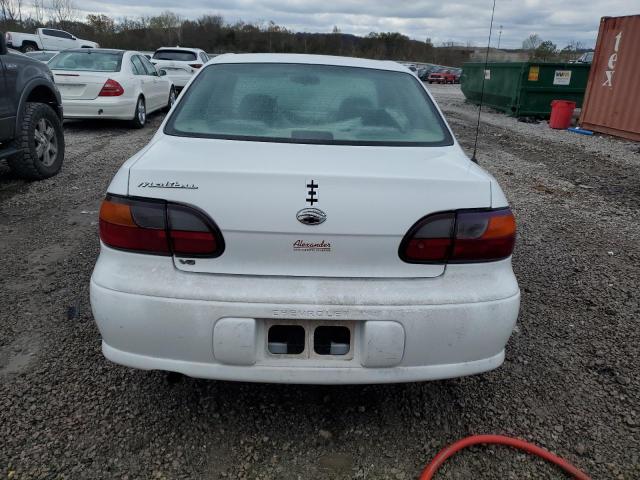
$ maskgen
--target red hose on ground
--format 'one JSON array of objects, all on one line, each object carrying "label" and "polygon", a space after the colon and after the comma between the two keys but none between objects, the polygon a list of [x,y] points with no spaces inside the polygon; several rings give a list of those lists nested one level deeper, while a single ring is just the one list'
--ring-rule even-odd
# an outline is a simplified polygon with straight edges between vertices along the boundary
[{"label": "red hose on ground", "polygon": [[542,448],[519,439],[512,438],[500,435],[476,435],[467,437],[456,442],[440,451],[427,467],[423,471],[419,480],[431,480],[437,471],[447,459],[454,455],[459,451],[470,446],[480,444],[493,444],[506,445],[540,457],[556,465],[572,476],[577,480],[591,480],[589,476],[563,459]]}]

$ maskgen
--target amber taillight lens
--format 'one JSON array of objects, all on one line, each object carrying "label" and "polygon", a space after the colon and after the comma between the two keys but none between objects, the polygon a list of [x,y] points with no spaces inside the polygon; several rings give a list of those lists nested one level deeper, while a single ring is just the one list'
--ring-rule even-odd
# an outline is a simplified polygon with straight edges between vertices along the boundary
[{"label": "amber taillight lens", "polygon": [[494,261],[509,257],[513,251],[516,234],[516,226],[514,216],[509,208],[489,210],[461,210],[454,212],[444,212],[430,215],[417,222],[409,231],[401,243],[399,253],[401,259],[410,263],[433,263],[437,264],[454,263],[468,263]]},{"label": "amber taillight lens", "polygon": [[129,251],[159,255],[170,255],[195,257],[218,257],[224,249],[224,242],[220,231],[206,215],[191,207],[159,200],[134,198],[108,195],[102,203],[100,211],[100,239],[110,247]]},{"label": "amber taillight lens", "polygon": [[515,219],[510,209],[503,209],[483,212],[459,212],[456,221],[456,229],[454,247],[449,261],[458,263],[499,260],[510,256],[514,249],[516,234],[516,226]]}]

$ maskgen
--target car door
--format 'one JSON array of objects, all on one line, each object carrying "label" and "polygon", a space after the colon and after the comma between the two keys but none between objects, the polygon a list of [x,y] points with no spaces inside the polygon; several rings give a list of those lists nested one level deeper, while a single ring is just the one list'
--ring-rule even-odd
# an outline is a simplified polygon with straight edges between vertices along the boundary
[{"label": "car door", "polygon": [[42,48],[45,50],[62,50],[66,48],[62,44],[62,38],[58,36],[57,30],[49,29],[42,29],[40,37],[42,44]]},{"label": "car door", "polygon": [[57,35],[59,39],[62,49],[67,49],[76,47],[78,43],[75,36],[67,32],[63,31],[57,30]]},{"label": "car door", "polygon": [[146,107],[148,113],[155,108],[155,102],[157,101],[154,97],[154,78],[148,74],[142,62],[142,57],[139,55],[132,55],[131,59],[133,72],[136,78],[140,83],[141,89],[146,101]]},{"label": "car door", "polygon": [[153,105],[153,109],[159,109],[167,103],[169,91],[168,89],[166,80],[160,77],[154,65],[144,56],[139,56],[142,63],[148,76],[152,78],[152,83],[151,81],[154,102]]}]

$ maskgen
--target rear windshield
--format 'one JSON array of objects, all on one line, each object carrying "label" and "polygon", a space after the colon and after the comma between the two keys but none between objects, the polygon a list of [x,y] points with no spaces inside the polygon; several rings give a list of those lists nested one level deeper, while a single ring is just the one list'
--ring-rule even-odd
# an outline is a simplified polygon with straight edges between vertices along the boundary
[{"label": "rear windshield", "polygon": [[50,52],[28,52],[27,55],[28,56],[42,61],[46,61],[52,58],[55,54],[56,53]]},{"label": "rear windshield", "polygon": [[198,75],[177,106],[165,128],[165,133],[172,135],[213,138],[281,142],[360,145],[437,146],[452,144],[452,139],[435,107],[418,80],[408,73],[362,68],[321,65],[287,64],[254,64],[220,64],[208,66]]},{"label": "rear windshield", "polygon": [[174,50],[162,50],[160,51],[156,51],[153,56],[153,59],[160,60],[186,61],[196,61],[197,57],[196,53],[188,51]]},{"label": "rear windshield", "polygon": [[78,52],[72,51],[62,52],[56,55],[48,64],[49,68],[53,70],[93,71],[102,72],[115,72],[120,71],[123,52],[97,52],[90,49],[86,49],[87,51]]}]

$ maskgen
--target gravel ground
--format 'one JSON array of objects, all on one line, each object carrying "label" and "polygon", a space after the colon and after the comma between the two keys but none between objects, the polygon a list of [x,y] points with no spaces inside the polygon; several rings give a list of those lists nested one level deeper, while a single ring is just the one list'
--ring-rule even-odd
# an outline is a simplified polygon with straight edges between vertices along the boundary
[{"label": "gravel ground", "polygon": [[[425,462],[446,444],[471,433],[501,433],[531,440],[569,459],[596,478],[640,479],[640,423],[638,335],[640,268],[640,145],[603,137],[587,137],[549,130],[545,124],[527,124],[493,113],[486,113],[479,143],[478,161],[498,178],[513,206],[519,222],[519,238],[513,263],[523,292],[520,322],[508,345],[506,362],[500,369],[480,376],[419,384],[335,387],[247,384],[168,377],[161,373],[136,371],[108,363],[101,355],[99,334],[92,319],[88,299],[88,280],[98,252],[96,214],[105,189],[118,166],[147,142],[162,119],[156,114],[147,128],[137,131],[115,123],[66,123],[67,157],[62,174],[46,181],[28,184],[13,178],[4,164],[0,164],[0,409],[0,479],[116,478],[399,479],[416,478]],[[507,448],[477,448],[459,455],[445,465],[438,479],[516,479],[565,478],[550,466]],[[432,86],[434,92],[464,148],[473,145],[475,109],[465,104],[457,86]]]}]

